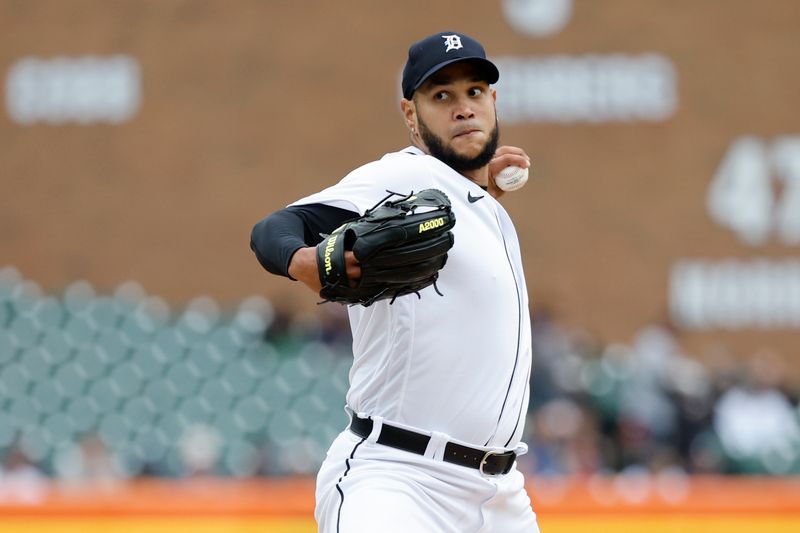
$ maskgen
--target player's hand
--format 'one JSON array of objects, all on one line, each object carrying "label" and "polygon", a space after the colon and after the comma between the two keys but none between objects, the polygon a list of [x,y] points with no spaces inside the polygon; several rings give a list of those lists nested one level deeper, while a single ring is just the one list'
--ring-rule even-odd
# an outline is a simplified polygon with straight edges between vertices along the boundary
[{"label": "player's hand", "polygon": [[506,193],[496,185],[495,177],[500,171],[509,166],[517,166],[523,168],[528,168],[532,165],[530,158],[523,149],[511,146],[500,146],[496,151],[488,166],[489,168],[488,191],[493,198],[499,198]]},{"label": "player's hand", "polygon": [[[288,273],[294,279],[302,282],[318,294],[322,287],[317,262],[317,253],[315,246],[298,249],[293,256],[289,264]],[[352,281],[358,280],[361,275],[361,269],[352,251],[345,251],[345,260],[348,279]]]}]

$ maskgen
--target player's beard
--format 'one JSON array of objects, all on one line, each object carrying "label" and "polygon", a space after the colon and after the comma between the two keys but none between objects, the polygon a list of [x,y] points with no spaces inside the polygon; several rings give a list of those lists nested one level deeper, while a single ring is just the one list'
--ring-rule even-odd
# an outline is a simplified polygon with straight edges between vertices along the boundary
[{"label": "player's beard", "polygon": [[471,158],[458,154],[450,147],[445,145],[441,138],[432,132],[426,125],[421,116],[417,115],[420,135],[428,150],[430,155],[438,159],[460,173],[476,170],[485,166],[491,161],[497,148],[499,140],[499,125],[496,118],[495,125],[482,151],[476,156]]}]

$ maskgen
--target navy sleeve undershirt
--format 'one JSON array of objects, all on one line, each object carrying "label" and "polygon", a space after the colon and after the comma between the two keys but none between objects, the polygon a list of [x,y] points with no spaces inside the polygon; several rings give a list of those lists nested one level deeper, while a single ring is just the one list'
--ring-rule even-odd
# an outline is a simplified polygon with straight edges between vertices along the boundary
[{"label": "navy sleeve undershirt", "polygon": [[355,212],[322,204],[310,204],[299,206],[291,206],[273,213],[256,224],[252,230],[250,246],[262,266],[271,273],[291,278],[287,272],[292,257],[298,249],[318,244],[322,239],[321,234],[328,234],[345,222],[358,216]]}]

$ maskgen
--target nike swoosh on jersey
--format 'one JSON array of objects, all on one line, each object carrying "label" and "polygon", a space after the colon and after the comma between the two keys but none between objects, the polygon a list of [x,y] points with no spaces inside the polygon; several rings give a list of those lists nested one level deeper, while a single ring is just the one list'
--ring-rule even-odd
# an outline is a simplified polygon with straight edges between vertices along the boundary
[{"label": "nike swoosh on jersey", "polygon": [[468,200],[470,203],[474,203],[483,198],[484,196],[485,195],[477,196],[472,196],[470,192],[468,192]]}]

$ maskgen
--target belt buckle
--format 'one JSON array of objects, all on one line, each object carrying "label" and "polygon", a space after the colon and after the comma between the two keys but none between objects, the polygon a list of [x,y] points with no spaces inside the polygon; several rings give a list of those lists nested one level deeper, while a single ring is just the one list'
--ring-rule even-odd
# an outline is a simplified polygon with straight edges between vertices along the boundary
[{"label": "belt buckle", "polygon": [[479,465],[479,471],[481,475],[488,476],[496,476],[500,473],[494,474],[484,472],[484,467],[487,463],[488,458],[493,455],[501,455],[505,452],[500,452],[489,450],[484,455]]}]

